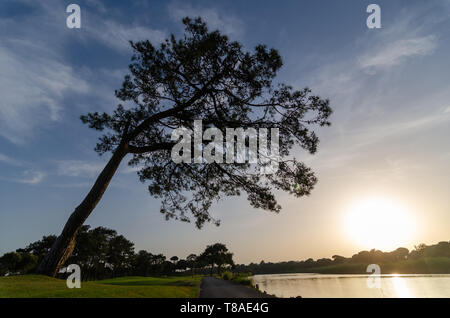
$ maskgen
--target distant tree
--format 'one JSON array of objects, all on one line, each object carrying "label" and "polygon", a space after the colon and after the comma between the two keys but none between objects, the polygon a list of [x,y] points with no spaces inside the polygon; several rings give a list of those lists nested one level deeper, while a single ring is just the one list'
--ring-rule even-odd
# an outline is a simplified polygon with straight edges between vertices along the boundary
[{"label": "distant tree", "polygon": [[361,251],[356,254],[352,255],[351,260],[349,260],[353,263],[368,263],[370,258],[370,256],[369,251]]},{"label": "distant tree", "polygon": [[22,258],[21,254],[17,252],[8,252],[10,253],[5,253],[0,259],[0,268],[1,266],[3,272],[6,273],[15,273],[19,271]]},{"label": "distant tree", "polygon": [[310,258],[308,258],[305,262],[305,266],[307,267],[311,267],[315,265],[315,263],[314,259]]},{"label": "distant tree", "polygon": [[108,272],[112,273],[113,268],[109,263],[111,241],[117,236],[117,232],[115,230],[103,227],[98,227],[90,230],[90,226],[86,225],[81,228],[74,247],[74,251],[72,255],[69,259],[70,263],[78,264],[82,270],[82,275],[85,280],[108,276]]},{"label": "distant tree", "polygon": [[99,275],[99,264],[100,260],[105,253],[105,247],[103,242],[97,237],[94,241],[94,236],[91,229],[89,225],[83,225],[80,230],[77,237],[73,252],[68,261],[70,263],[79,265],[81,267],[81,271],[82,279],[87,280],[90,278],[94,279],[101,275]]},{"label": "distant tree", "polygon": [[407,248],[401,247],[389,253],[391,256],[393,261],[398,261],[407,259],[409,254],[409,250]]},{"label": "distant tree", "polygon": [[169,275],[175,272],[176,268],[176,265],[171,261],[165,260],[162,267],[163,269],[163,271],[162,271],[164,275]]},{"label": "distant tree", "polygon": [[134,243],[128,240],[122,235],[119,235],[114,237],[110,240],[109,245],[108,255],[106,260],[112,270],[113,277],[118,276],[116,275],[122,276],[126,274],[131,271],[133,262],[134,254]]},{"label": "distant tree", "polygon": [[450,257],[450,242],[444,241],[442,241],[438,243],[437,244],[428,246],[429,245],[421,244],[415,247],[415,249],[409,254],[410,258],[415,258],[413,259],[428,257]]},{"label": "distant tree", "polygon": [[204,260],[204,262],[210,265],[210,275],[212,275],[214,270],[214,265],[217,265],[219,275],[220,274],[222,266],[226,264],[233,265],[234,263],[232,258],[233,254],[229,252],[225,244],[219,243],[215,243],[215,244],[207,246],[204,252],[200,255],[200,259]]},{"label": "distant tree", "polygon": [[422,243],[418,245],[416,246],[414,246],[414,250],[410,252],[410,258],[415,259],[420,258],[425,256],[425,251],[428,247],[426,244]]},{"label": "distant tree", "polygon": [[332,258],[334,263],[339,264],[344,263],[346,260],[346,258],[342,256],[338,255],[333,255]]},{"label": "distant tree", "polygon": [[[369,251],[369,262],[372,263],[378,263],[376,264],[382,263],[389,260],[389,253],[382,252],[381,250],[380,250],[373,249]],[[402,252],[398,252],[399,254]]]},{"label": "distant tree", "polygon": [[142,276],[146,276],[150,275],[153,271],[152,270],[153,255],[150,253],[144,250],[140,250],[135,256],[133,262],[133,267],[134,275]]},{"label": "distant tree", "polygon": [[423,243],[420,244],[416,246],[414,246],[414,249],[417,251],[421,251],[427,248],[427,245]]},{"label": "distant tree", "polygon": [[158,273],[159,274],[163,272],[164,272],[165,268],[166,261],[166,257],[165,256],[161,254],[158,254],[153,256],[152,261],[154,272]]},{"label": "distant tree", "polygon": [[442,241],[435,245],[434,250],[433,256],[442,257],[450,257],[450,242]]},{"label": "distant tree", "polygon": [[197,255],[195,254],[191,254],[186,258],[187,262],[187,266],[191,269],[192,276],[194,276],[195,272],[195,270],[197,263]]},{"label": "distant tree", "polygon": [[176,264],[179,259],[177,256],[173,256],[169,259],[175,264]]},{"label": "distant tree", "polygon": [[22,249],[18,249],[17,252],[20,253],[29,253],[34,255],[38,257],[38,262],[40,262],[45,256],[51,248],[54,243],[55,242],[57,237],[54,235],[47,235],[49,236],[45,236],[40,240],[29,244],[29,245]]},{"label": "distant tree", "polygon": [[316,261],[316,265],[319,266],[326,266],[331,265],[333,261],[331,259],[327,258],[321,258]]},{"label": "distant tree", "polygon": [[38,264],[38,258],[36,255],[29,253],[24,253],[22,254],[21,255],[21,260],[19,264],[19,269],[22,274],[26,274],[29,273],[35,269]]},{"label": "distant tree", "polygon": [[[78,231],[102,197],[121,162],[129,154],[133,155],[128,164],[142,167],[138,173],[141,181],[150,181],[149,191],[152,196],[162,199],[161,211],[166,217],[189,221],[187,213],[191,213],[199,229],[207,221],[219,222],[208,213],[212,203],[224,196],[235,196],[246,192],[251,206],[278,213],[281,209],[274,195],[273,189],[284,191],[298,197],[310,194],[317,180],[313,172],[304,164],[289,157],[293,145],[300,146],[312,154],[317,150],[318,138],[313,129],[317,126],[329,125],[328,119],[331,113],[328,101],[310,93],[310,89],[296,90],[289,85],[272,83],[282,65],[282,60],[278,52],[263,45],[257,45],[253,52],[245,52],[239,42],[232,42],[218,31],[210,32],[200,18],[194,20],[184,18],[185,35],[177,40],[173,35],[156,49],[149,41],[131,43],[134,53],[130,67],[131,75],[126,75],[121,89],[115,94],[127,106],[119,105],[112,114],[94,112],[80,118],[93,129],[108,131],[100,139],[95,150],[101,154],[112,151],[112,156],[79,206],[74,210],[56,241],[39,266],[38,271],[53,277],[72,253]],[[171,140],[170,129],[177,127],[192,127],[193,120],[202,120],[204,129],[214,127],[223,131],[227,128],[278,128],[280,141],[279,149],[280,159],[278,171],[271,175],[260,175],[250,164],[234,163],[196,164],[176,163],[171,160],[171,150],[175,142]]]},{"label": "distant tree", "polygon": [[223,261],[218,263],[218,268],[219,274],[220,274],[222,270],[222,266],[225,265],[229,265],[229,266],[232,270],[235,266],[235,264],[233,258],[233,253],[226,253],[222,259],[222,260]]},{"label": "distant tree", "polygon": [[38,259],[36,255],[30,253],[24,252],[14,252],[10,252],[3,255],[0,259],[0,277],[8,273],[13,274],[26,274],[30,272],[36,268]]},{"label": "distant tree", "polygon": [[176,265],[176,269],[180,270],[185,271],[188,266],[188,262],[186,260],[182,259],[178,260]]}]

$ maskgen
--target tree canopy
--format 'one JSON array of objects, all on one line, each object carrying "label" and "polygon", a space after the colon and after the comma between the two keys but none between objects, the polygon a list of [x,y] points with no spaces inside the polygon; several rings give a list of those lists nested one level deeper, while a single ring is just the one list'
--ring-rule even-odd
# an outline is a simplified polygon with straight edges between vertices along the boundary
[{"label": "tree canopy", "polygon": [[[216,265],[219,274],[223,265],[228,264],[233,264],[232,255],[224,244],[218,243],[206,247],[204,252],[199,256],[191,253],[184,259],[174,256],[167,258],[162,254],[154,254],[145,250],[141,250],[135,253],[134,244],[122,235],[118,234],[115,230],[104,227],[98,227],[91,229],[90,225],[84,225],[79,231],[73,252],[66,263],[80,265],[82,280],[95,280],[127,275],[148,276],[172,275],[176,272],[183,274],[205,273],[212,272],[211,264]],[[15,251],[6,253],[0,257],[0,276],[7,275],[35,273],[39,262],[44,258],[46,251],[50,249],[56,239],[55,235],[50,235]],[[58,277],[63,277],[68,274],[58,272]]]},{"label": "tree canopy", "polygon": [[[314,126],[330,125],[328,119],[332,111],[327,100],[312,94],[309,88],[297,90],[287,84],[273,82],[283,63],[277,50],[261,45],[256,46],[252,52],[245,51],[240,43],[232,41],[218,31],[209,31],[206,24],[199,18],[195,19],[185,18],[183,22],[185,26],[184,36],[178,39],[173,35],[157,47],[148,41],[130,42],[134,51],[128,74],[116,95],[122,102],[112,114],[94,112],[81,117],[82,121],[97,130],[106,130],[95,149],[101,154],[121,148],[124,154],[131,153],[130,165],[140,167],[139,173],[140,181],[149,182],[148,190],[150,194],[161,199],[161,211],[167,219],[174,218],[189,222],[192,215],[199,229],[206,221],[219,222],[208,213],[212,203],[224,196],[235,196],[245,192],[251,205],[265,210],[277,212],[281,209],[272,190],[278,189],[299,197],[310,193],[317,180],[311,169],[289,156],[293,146],[297,145],[312,153],[316,152],[319,139],[313,130]],[[222,163],[200,164],[176,163],[171,160],[170,151],[174,144],[170,134],[172,129],[180,127],[192,128],[194,120],[201,120],[205,129],[213,127],[223,131],[227,128],[278,128],[280,137],[279,148],[281,160],[278,171],[269,175],[261,175],[252,171],[252,166],[247,163],[226,164]]]},{"label": "tree canopy", "polygon": [[214,269],[214,265],[217,265],[219,275],[223,265],[234,265],[233,254],[229,252],[227,247],[222,243],[216,243],[212,245],[208,245],[203,253],[198,257],[200,262],[206,264],[210,264],[211,275]]},{"label": "tree canopy", "polygon": [[[133,243],[112,229],[101,227],[91,229],[89,225],[85,225],[81,229],[76,241],[73,253],[68,260],[68,264],[78,264],[81,268],[82,280],[94,280],[127,275],[146,276],[172,275],[176,273],[181,274],[211,274],[216,270],[219,275],[226,266],[234,273],[251,273],[256,274],[313,272],[334,273],[366,273],[367,264],[379,264],[385,273],[391,272],[402,273],[449,273],[450,241],[442,241],[433,245],[420,244],[410,251],[406,248],[401,247],[389,252],[373,249],[369,251],[361,251],[347,258],[339,255],[334,255],[330,258],[322,258],[315,260],[311,258],[301,261],[291,261],[274,263],[261,261],[259,264],[251,263],[247,265],[234,263],[233,256],[224,243],[217,243],[206,246],[203,252],[198,255],[190,254],[184,259],[175,256],[168,259],[164,255],[141,250],[135,253]],[[50,235],[15,251],[6,253],[0,257],[0,276],[6,275],[34,273],[39,262],[56,239],[55,235]],[[57,273],[61,277],[67,274]]]},{"label": "tree canopy", "polygon": [[[310,194],[317,180],[310,168],[289,155],[296,144],[313,154],[317,151],[318,138],[312,128],[331,124],[328,120],[331,113],[329,101],[312,94],[308,88],[297,90],[283,83],[275,83],[274,79],[282,65],[282,60],[277,50],[258,44],[252,52],[245,51],[240,43],[232,41],[218,31],[210,31],[200,17],[194,20],[186,17],[183,21],[185,28],[184,36],[179,39],[172,35],[156,48],[150,41],[130,42],[134,52],[129,68],[130,74],[126,75],[121,88],[114,93],[122,101],[111,114],[94,112],[81,116],[81,121],[96,130],[105,131],[96,147],[98,153],[112,152],[112,156],[81,203],[75,208],[55,242],[38,267],[38,273],[54,276],[72,254],[77,234],[102,197],[120,164],[128,154],[132,155],[128,165],[139,167],[138,174],[142,182],[147,182],[150,195],[161,199],[160,211],[168,219],[174,218],[189,222],[193,218],[198,229],[207,221],[220,223],[209,214],[212,203],[226,196],[237,196],[244,192],[253,207],[275,212],[282,210],[274,194],[275,190],[285,191],[297,197]],[[178,143],[173,140],[173,133],[182,128],[191,131],[196,122],[201,122],[200,139],[194,149],[194,159],[199,157],[196,153],[204,150],[203,137],[209,128],[221,132],[222,140],[215,134],[214,143],[223,144],[223,130],[259,131],[259,148],[276,145],[276,160],[271,160],[274,153],[265,151],[263,155],[258,151],[260,163],[255,167],[250,161],[240,160],[225,163],[221,160],[195,163],[172,161],[172,151]],[[246,144],[255,144],[255,138],[245,137],[240,146],[234,142],[237,133],[233,133],[232,149],[222,153],[228,158],[241,158],[242,154],[235,156],[233,147],[246,149]],[[260,173],[260,169],[275,161],[277,169],[269,174]],[[219,153],[214,150],[215,159]],[[254,149],[249,152],[254,157]]]}]

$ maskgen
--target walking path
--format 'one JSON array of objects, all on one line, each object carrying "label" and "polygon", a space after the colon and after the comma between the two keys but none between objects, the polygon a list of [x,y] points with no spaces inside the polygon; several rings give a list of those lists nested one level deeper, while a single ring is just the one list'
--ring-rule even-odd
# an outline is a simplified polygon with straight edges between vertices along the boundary
[{"label": "walking path", "polygon": [[200,298],[269,298],[274,297],[263,293],[255,289],[242,285],[229,281],[219,279],[212,277],[204,277],[201,284]]}]

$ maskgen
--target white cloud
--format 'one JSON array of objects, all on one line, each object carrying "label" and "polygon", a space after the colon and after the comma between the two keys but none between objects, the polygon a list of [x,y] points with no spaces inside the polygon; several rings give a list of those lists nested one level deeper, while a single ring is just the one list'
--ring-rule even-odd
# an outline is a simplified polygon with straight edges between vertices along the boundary
[{"label": "white cloud", "polygon": [[128,174],[129,173],[135,173],[139,171],[144,167],[141,166],[127,166],[122,169],[122,173]]},{"label": "white cloud", "polygon": [[400,63],[409,57],[430,55],[434,51],[437,45],[436,37],[433,34],[428,36],[418,37],[408,39],[396,40],[382,45],[381,49],[369,52],[359,58],[359,64],[362,68],[385,67],[393,66]]},{"label": "white cloud", "polygon": [[24,178],[12,180],[21,183],[28,184],[32,185],[40,183],[43,179],[45,175],[45,174],[39,171],[28,170],[23,172],[23,177]]},{"label": "white cloud", "polygon": [[61,120],[61,101],[67,91],[72,91],[84,93],[88,90],[88,84],[77,76],[70,67],[57,60],[52,53],[29,42],[23,41],[10,41],[7,48],[5,42],[0,43],[0,95],[2,99],[0,103],[0,135],[15,143],[20,143],[32,135],[36,127],[54,121]]},{"label": "white cloud", "polygon": [[108,12],[108,8],[105,4],[98,0],[85,0],[87,4],[95,8],[101,13],[106,13]]},{"label": "white cloud", "polygon": [[[23,3],[32,5],[38,8],[33,15],[27,17],[27,23],[0,16],[0,97],[0,136],[16,144],[22,144],[30,140],[39,130],[63,119],[65,99],[73,93],[83,99],[87,97],[95,99],[97,105],[115,105],[116,101],[112,96],[115,87],[110,87],[110,82],[99,81],[97,69],[90,72],[83,71],[83,67],[75,70],[65,61],[63,44],[67,42],[68,32],[64,25],[65,7],[61,4],[24,0]],[[70,32],[70,37],[79,37],[83,41],[102,43],[118,53],[130,51],[129,40],[149,39],[155,42],[161,42],[167,32],[146,27],[124,25],[98,15],[94,10],[85,16],[81,32]],[[100,13],[105,13],[99,1],[93,0],[88,3],[97,8]],[[70,101],[78,107],[84,107],[76,100]]]},{"label": "white cloud", "polygon": [[1,153],[0,154],[0,162],[6,163],[6,164],[14,166],[21,166],[23,165],[22,161],[18,160],[15,159]]},{"label": "white cloud", "polygon": [[450,116],[441,112],[436,112],[426,116],[409,118],[404,120],[396,120],[392,121],[388,120],[380,127],[379,123],[372,126],[366,129],[356,129],[352,131],[350,130],[347,132],[348,136],[355,136],[352,145],[352,149],[374,144],[381,141],[386,138],[394,136],[399,136],[403,135],[407,137],[418,131],[432,128],[450,121]]},{"label": "white cloud", "polygon": [[195,18],[199,16],[206,21],[210,30],[218,29],[222,31],[226,34],[232,37],[241,37],[243,33],[244,27],[242,21],[235,17],[223,12],[219,13],[219,11],[215,9],[211,8],[193,7],[189,5],[179,2],[173,2],[168,7],[171,18],[176,22],[180,22],[182,18],[187,17]]},{"label": "white cloud", "polygon": [[[316,157],[306,160],[315,167],[330,169],[343,168],[348,169],[377,158],[381,160],[382,156],[380,149],[398,149],[404,147],[407,152],[417,137],[417,144],[425,136],[432,138],[450,122],[450,118],[447,106],[450,96],[448,84],[444,81],[438,82],[434,85],[428,84],[427,79],[420,77],[420,69],[438,62],[431,55],[438,49],[440,34],[435,23],[430,22],[425,26],[416,22],[420,12],[409,13],[400,17],[387,28],[376,33],[370,32],[355,40],[354,47],[359,48],[350,53],[346,51],[330,54],[327,63],[323,63],[306,77],[311,81],[313,92],[330,99],[334,112],[331,119],[332,125],[329,130],[321,132],[322,147]],[[416,69],[406,67],[414,64],[414,59],[423,58],[423,63]],[[410,88],[413,87],[422,87],[421,92]],[[444,72],[436,72],[437,76],[444,76]],[[440,153],[441,149],[437,148],[432,150]]]},{"label": "white cloud", "polygon": [[85,161],[77,160],[62,160],[57,162],[57,174],[61,176],[79,177],[80,176],[89,177],[97,175],[101,171],[104,166],[104,163],[93,163]]},{"label": "white cloud", "polygon": [[[22,171],[22,177],[18,178],[10,177],[0,177],[1,180],[4,180],[9,182],[13,182],[27,184],[36,184],[41,182],[45,176],[45,173],[36,170],[32,168]],[[0,153],[0,162],[14,167],[26,167],[31,165],[25,162]]]},{"label": "white cloud", "polygon": [[127,52],[131,50],[131,47],[129,43],[130,40],[135,42],[141,40],[148,40],[154,44],[158,44],[164,41],[167,36],[167,32],[164,30],[160,30],[139,26],[128,26],[117,23],[111,20],[104,20],[97,19],[95,25],[88,25],[84,28],[88,31],[89,36],[103,43],[111,48],[121,52]]}]

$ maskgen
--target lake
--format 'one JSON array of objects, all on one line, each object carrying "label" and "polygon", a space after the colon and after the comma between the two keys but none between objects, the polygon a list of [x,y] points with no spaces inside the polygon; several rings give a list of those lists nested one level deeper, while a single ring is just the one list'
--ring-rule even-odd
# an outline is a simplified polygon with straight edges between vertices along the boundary
[{"label": "lake", "polygon": [[377,281],[373,280],[374,276],[367,275],[321,274],[299,273],[297,274],[282,274],[256,275],[252,277],[254,282],[258,285],[260,290],[279,297],[294,297],[299,296],[309,298],[324,298],[335,297],[340,298],[363,297],[374,297],[378,298],[387,297],[391,298],[402,297],[450,297],[450,274],[389,274],[379,276],[378,285],[374,286]]}]

